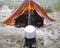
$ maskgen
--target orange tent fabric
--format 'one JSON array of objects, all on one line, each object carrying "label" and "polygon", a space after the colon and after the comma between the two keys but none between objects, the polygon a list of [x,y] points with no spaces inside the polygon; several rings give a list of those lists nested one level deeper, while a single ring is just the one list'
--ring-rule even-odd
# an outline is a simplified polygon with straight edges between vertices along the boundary
[{"label": "orange tent fabric", "polygon": [[35,10],[33,9],[35,9],[38,14],[43,17],[45,22],[44,23],[44,24],[49,25],[51,21],[52,22],[55,20],[51,18],[47,15],[47,14],[45,10],[41,7],[40,6],[40,5],[33,0],[28,1],[30,0],[25,0],[22,4],[22,5],[17,8],[12,14],[12,16],[8,18],[8,19],[4,21],[4,23],[11,26],[15,24],[15,19],[19,17],[19,16],[23,14],[24,10],[25,10],[29,9],[29,2],[30,4],[30,9]]}]

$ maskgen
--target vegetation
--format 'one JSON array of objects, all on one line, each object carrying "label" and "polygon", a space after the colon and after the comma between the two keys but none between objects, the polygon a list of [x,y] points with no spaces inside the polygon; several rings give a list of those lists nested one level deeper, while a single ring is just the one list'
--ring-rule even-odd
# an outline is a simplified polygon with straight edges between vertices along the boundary
[{"label": "vegetation", "polygon": [[[54,10],[60,10],[60,0],[36,0],[39,2],[40,6],[42,6],[45,10],[46,8],[47,7],[49,8],[47,9]],[[22,2],[21,0],[3,0],[5,1],[0,1],[0,7],[3,7],[1,6],[6,4],[9,5],[9,8],[15,8],[19,6]]]}]

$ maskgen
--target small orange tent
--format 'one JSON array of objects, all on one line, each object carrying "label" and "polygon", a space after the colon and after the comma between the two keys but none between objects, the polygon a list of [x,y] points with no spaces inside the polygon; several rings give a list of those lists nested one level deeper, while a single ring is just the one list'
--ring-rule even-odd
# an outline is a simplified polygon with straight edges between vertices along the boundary
[{"label": "small orange tent", "polygon": [[[4,21],[5,24],[13,26],[15,23],[15,19],[22,15],[23,14],[25,10],[29,9],[35,10],[37,13],[38,14],[44,18],[44,24],[48,25],[55,20],[53,20],[53,19],[48,16],[45,10],[41,7],[40,6],[35,0],[25,0],[22,4],[22,5],[18,7],[18,8],[13,11],[12,16],[8,18],[8,19]],[[29,7],[29,2],[30,4],[30,9]]]}]

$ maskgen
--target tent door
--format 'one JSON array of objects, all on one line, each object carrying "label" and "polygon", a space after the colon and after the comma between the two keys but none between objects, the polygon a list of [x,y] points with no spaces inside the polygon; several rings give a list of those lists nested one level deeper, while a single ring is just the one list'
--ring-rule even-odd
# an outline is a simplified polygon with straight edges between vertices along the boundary
[{"label": "tent door", "polygon": [[[41,16],[39,16],[35,10],[31,10],[31,14],[30,18],[31,24],[32,25],[36,27],[40,27],[43,26],[43,20]],[[18,27],[24,27],[28,25],[28,11],[26,10],[22,15],[15,19],[15,26]]]}]

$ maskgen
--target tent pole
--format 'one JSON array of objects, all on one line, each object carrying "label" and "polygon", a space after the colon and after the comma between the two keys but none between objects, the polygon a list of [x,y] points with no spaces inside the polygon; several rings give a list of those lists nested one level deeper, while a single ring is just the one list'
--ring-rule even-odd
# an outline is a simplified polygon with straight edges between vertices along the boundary
[{"label": "tent pole", "polygon": [[28,9],[28,25],[30,25],[30,2],[29,0]]}]

